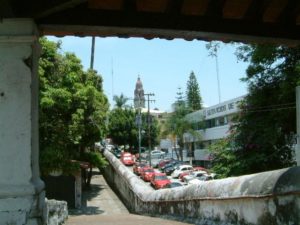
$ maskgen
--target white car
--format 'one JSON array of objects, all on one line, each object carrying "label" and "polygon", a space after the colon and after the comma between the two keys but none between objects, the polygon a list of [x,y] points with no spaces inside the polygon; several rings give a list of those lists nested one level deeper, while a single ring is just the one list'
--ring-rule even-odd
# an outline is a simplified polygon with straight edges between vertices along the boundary
[{"label": "white car", "polygon": [[189,181],[188,180],[188,184],[200,184],[207,181],[212,180],[213,178],[212,176],[207,174],[203,174],[202,176],[196,178]]},{"label": "white car", "polygon": [[189,165],[181,165],[179,166],[175,169],[171,175],[172,178],[177,178],[179,177],[181,173],[191,171],[193,171],[193,167]]},{"label": "white car", "polygon": [[202,176],[207,175],[207,172],[205,171],[195,171],[190,174],[191,175],[184,176],[183,180],[187,183],[192,180]]},{"label": "white car", "polygon": [[163,158],[165,156],[165,152],[160,150],[155,150],[151,151],[150,155],[151,153],[151,158]]}]

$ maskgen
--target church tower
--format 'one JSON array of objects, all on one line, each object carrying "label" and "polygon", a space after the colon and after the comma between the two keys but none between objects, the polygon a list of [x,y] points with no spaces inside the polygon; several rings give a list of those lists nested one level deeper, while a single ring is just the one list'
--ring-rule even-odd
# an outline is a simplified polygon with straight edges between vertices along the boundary
[{"label": "church tower", "polygon": [[136,86],[134,92],[134,104],[135,108],[145,108],[145,98],[144,94],[143,85],[141,81],[139,75],[136,83]]}]

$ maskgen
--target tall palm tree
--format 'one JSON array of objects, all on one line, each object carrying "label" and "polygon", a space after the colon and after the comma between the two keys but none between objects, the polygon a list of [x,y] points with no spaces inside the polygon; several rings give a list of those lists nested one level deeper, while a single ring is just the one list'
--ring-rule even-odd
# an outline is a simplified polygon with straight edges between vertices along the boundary
[{"label": "tall palm tree", "polygon": [[126,104],[129,99],[129,98],[123,95],[123,94],[122,92],[120,96],[115,95],[113,98],[113,99],[115,102],[115,106],[118,108],[126,108],[129,106],[127,105]]}]

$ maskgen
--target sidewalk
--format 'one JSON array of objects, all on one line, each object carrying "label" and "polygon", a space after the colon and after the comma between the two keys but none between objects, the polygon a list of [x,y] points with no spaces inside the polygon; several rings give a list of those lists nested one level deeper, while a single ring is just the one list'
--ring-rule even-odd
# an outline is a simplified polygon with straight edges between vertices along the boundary
[{"label": "sidewalk", "polygon": [[83,201],[82,208],[69,211],[69,218],[66,223],[66,225],[131,225],[187,225],[184,223],[174,221],[151,217],[142,216],[133,214],[130,214],[126,208],[116,195],[110,188],[103,177],[99,172],[95,172],[92,178],[91,183],[91,189],[83,192],[83,196],[82,197]]}]

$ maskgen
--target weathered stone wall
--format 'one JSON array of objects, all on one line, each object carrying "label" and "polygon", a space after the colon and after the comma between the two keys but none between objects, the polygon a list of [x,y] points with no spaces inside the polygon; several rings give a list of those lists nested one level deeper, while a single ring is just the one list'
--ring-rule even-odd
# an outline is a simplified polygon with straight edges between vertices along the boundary
[{"label": "weathered stone wall", "polygon": [[192,222],[198,224],[234,224],[251,225],[249,224],[265,225],[300,224],[300,167],[296,167],[267,172],[206,182],[200,185],[193,185],[172,189],[154,190],[150,187],[146,185],[107,150],[104,154],[110,163],[104,172],[105,177],[107,181],[118,193],[129,210],[134,213],[154,216],[163,217]]},{"label": "weathered stone wall", "polygon": [[45,204],[45,221],[46,225],[61,225],[67,220],[68,216],[68,211],[67,202],[65,201],[50,200],[46,199]]}]

